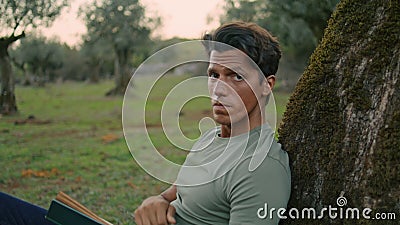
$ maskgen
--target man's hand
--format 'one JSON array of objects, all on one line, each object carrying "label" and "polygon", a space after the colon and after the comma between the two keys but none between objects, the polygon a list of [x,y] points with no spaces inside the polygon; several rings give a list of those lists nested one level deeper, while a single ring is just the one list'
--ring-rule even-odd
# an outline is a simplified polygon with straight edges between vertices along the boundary
[{"label": "man's hand", "polygon": [[154,196],[145,199],[142,203],[135,211],[134,216],[135,214],[135,221],[137,225],[162,225],[175,224],[176,222],[174,217],[175,213],[175,207],[170,204],[170,202],[160,195]]}]

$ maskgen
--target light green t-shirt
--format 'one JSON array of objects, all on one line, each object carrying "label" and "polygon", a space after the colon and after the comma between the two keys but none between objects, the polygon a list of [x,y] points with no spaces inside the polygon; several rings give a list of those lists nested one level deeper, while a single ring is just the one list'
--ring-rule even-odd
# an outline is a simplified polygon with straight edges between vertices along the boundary
[{"label": "light green t-shirt", "polygon": [[[279,219],[276,213],[279,208],[286,208],[290,193],[290,173],[288,156],[286,152],[281,149],[281,145],[274,140],[274,133],[268,125],[265,124],[247,133],[229,138],[219,138],[220,128],[213,129],[204,134],[194,146],[188,155],[177,179],[177,199],[171,203],[176,207],[176,219],[178,225],[201,224],[220,225],[237,225],[278,224]],[[268,213],[275,207],[272,214]]]}]

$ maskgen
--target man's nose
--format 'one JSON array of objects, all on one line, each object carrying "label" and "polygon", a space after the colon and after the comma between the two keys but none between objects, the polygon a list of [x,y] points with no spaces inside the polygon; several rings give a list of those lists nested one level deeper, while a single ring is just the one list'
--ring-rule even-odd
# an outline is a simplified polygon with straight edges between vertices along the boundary
[{"label": "man's nose", "polygon": [[217,80],[213,89],[213,95],[217,96],[215,97],[219,97],[226,96],[227,95],[228,89],[229,88],[225,82],[221,80]]}]

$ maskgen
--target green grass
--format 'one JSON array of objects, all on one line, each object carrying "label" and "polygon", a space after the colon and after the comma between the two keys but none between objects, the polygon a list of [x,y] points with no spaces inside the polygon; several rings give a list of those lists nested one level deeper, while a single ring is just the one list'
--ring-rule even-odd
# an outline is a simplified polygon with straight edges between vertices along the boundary
[{"label": "green grass", "polygon": [[[46,208],[59,191],[65,192],[104,218],[115,224],[134,224],[132,217],[134,210],[145,197],[159,193],[169,186],[148,175],[136,163],[130,153],[123,137],[121,119],[122,97],[105,97],[104,93],[115,85],[110,81],[97,84],[77,83],[50,84],[43,88],[27,87],[16,87],[16,95],[20,114],[14,116],[0,117],[0,159],[2,171],[0,175],[0,190],[11,194]],[[179,163],[183,162],[186,152],[170,150],[175,147],[168,142],[162,130],[159,113],[165,94],[175,85],[187,77],[175,77],[171,79],[163,79],[153,91],[146,106],[146,120],[151,126],[149,133],[156,147],[166,158]],[[188,137],[194,139],[200,135],[198,123],[201,118],[208,115],[209,103],[207,98],[198,98],[184,104],[179,122],[184,134]],[[275,94],[279,119],[284,110],[289,94],[283,93]],[[152,78],[142,77],[135,81],[135,96],[132,101],[138,101],[143,93],[141,86]],[[21,122],[31,115],[35,117],[34,122],[17,125],[14,122]],[[174,114],[167,120],[175,118]]]}]

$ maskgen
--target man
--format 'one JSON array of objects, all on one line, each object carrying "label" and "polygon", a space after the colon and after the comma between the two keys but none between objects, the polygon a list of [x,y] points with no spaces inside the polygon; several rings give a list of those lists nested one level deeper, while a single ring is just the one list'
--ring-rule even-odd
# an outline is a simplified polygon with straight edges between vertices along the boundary
[{"label": "man", "polygon": [[[207,73],[209,77],[208,84],[212,104],[213,118],[220,126],[205,133],[194,146],[188,155],[177,179],[177,183],[159,195],[146,198],[135,212],[135,220],[138,225],[171,224],[231,224],[275,224],[279,223],[278,209],[286,207],[290,194],[290,173],[287,154],[273,138],[274,134],[266,122],[265,107],[275,83],[275,78],[281,54],[278,42],[264,29],[253,23],[236,22],[223,25],[212,33],[204,36],[204,45],[209,54],[210,61]],[[196,173],[188,172],[194,170],[184,169],[191,166],[198,166]]]},{"label": "man", "polygon": [[[275,76],[281,54],[278,43],[268,32],[255,24],[238,22],[223,25],[213,33],[204,36],[204,44],[209,54],[208,85],[212,102],[214,119],[220,126],[205,133],[193,147],[189,153],[174,185],[159,195],[147,198],[135,212],[135,220],[138,225],[171,224],[185,225],[190,224],[234,225],[239,224],[277,224],[282,211],[278,209],[285,208],[290,194],[290,172],[288,164],[288,156],[274,139],[274,132],[266,123],[264,109],[275,83]],[[53,224],[45,219],[46,210],[6,194],[0,192],[0,224]]]}]

